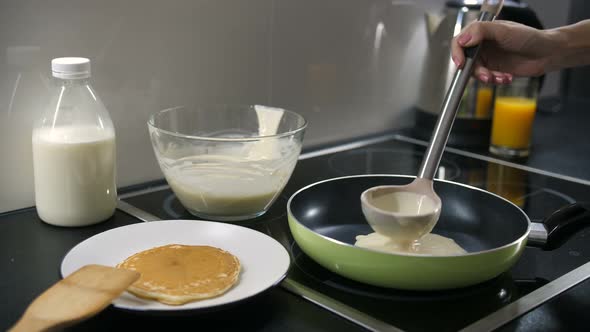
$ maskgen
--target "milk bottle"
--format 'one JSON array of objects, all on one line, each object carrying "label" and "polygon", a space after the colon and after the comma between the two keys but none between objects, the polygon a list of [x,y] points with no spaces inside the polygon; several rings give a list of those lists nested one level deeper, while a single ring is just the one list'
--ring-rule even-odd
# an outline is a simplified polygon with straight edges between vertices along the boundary
[{"label": "milk bottle", "polygon": [[50,224],[60,226],[83,226],[97,223],[106,220],[114,213],[117,197],[115,177],[115,131],[108,112],[89,83],[90,73],[90,61],[85,58],[69,58],[52,59],[52,74],[58,83],[56,94],[45,113],[35,125],[32,134],[35,194],[36,207],[40,218]]}]

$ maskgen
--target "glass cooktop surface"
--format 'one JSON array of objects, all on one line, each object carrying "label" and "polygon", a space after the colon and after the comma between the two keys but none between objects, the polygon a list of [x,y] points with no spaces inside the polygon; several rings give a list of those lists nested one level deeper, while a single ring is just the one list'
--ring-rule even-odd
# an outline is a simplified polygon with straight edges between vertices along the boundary
[{"label": "glass cooktop surface", "polygon": [[[370,286],[341,277],[322,267],[301,251],[291,236],[287,222],[286,209],[288,198],[302,187],[324,179],[359,174],[388,174],[417,175],[425,147],[395,139],[348,150],[324,154],[300,160],[288,184],[281,195],[266,214],[256,219],[235,223],[267,233],[286,247],[291,254],[292,265],[287,277],[313,290],[345,304],[381,321],[407,331],[435,330],[440,331],[454,331],[470,324],[574,269],[590,260],[590,252],[583,250],[590,228],[577,233],[558,249],[547,251],[528,246],[514,267],[494,279],[475,286],[447,291],[403,291]],[[520,206],[532,221],[540,221],[561,207],[573,202],[587,200],[590,196],[590,186],[517,168],[446,152],[440,164],[436,177],[475,186],[500,195]],[[199,219],[186,212],[169,187],[124,199],[129,203],[162,219]]]}]

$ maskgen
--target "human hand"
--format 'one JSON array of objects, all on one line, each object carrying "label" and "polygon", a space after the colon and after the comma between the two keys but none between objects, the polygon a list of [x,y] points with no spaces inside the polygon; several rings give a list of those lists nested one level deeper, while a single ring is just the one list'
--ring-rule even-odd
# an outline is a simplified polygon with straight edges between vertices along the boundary
[{"label": "human hand", "polygon": [[553,52],[557,52],[559,48],[559,43],[549,30],[538,30],[519,23],[507,21],[496,21],[492,22],[474,22],[469,25],[458,35],[452,41],[451,47],[452,59],[459,68],[463,67],[465,60],[463,48],[477,45],[483,42],[474,67],[473,75],[482,82],[487,83],[507,84],[511,82],[514,76],[540,76],[545,72]]}]

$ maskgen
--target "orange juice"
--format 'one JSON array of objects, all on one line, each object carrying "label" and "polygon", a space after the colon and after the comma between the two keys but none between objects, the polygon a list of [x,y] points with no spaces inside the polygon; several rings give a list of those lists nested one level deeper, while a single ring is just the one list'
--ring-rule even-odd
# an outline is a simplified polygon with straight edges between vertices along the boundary
[{"label": "orange juice", "polygon": [[532,125],[536,108],[536,100],[522,97],[503,97],[496,97],[492,126],[491,144],[495,146],[504,147],[514,149],[527,149],[530,144]]},{"label": "orange juice", "polygon": [[475,118],[487,118],[489,117],[492,104],[492,96],[493,92],[492,88],[488,87],[482,87],[477,90],[477,96],[475,114]]}]

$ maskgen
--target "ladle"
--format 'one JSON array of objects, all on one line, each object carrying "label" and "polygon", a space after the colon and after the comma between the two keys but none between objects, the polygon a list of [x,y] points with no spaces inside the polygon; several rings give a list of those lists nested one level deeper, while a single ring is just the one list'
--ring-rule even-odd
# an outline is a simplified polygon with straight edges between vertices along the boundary
[{"label": "ladle", "polygon": [[[458,68],[455,73],[444,99],[439,116],[426,152],[424,156],[416,179],[407,185],[396,186],[392,185],[379,186],[370,188],[361,194],[362,211],[369,224],[375,232],[382,234],[402,243],[410,243],[428,233],[433,229],[440,215],[442,202],[433,189],[433,179],[439,164],[462,97],[470,76],[481,45],[482,44],[464,49],[466,59],[463,68]],[[503,0],[485,0],[481,7],[479,21],[493,21],[502,8]]]}]

